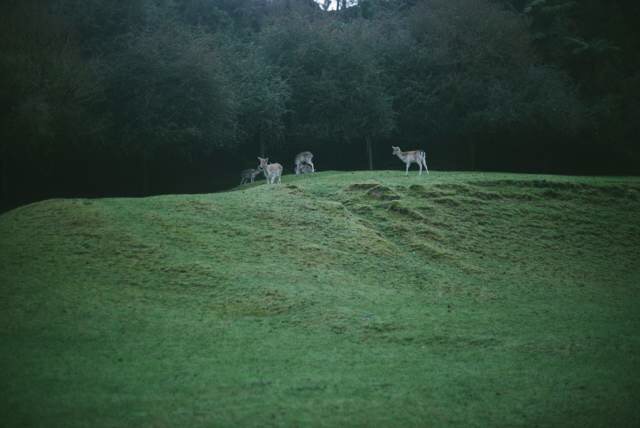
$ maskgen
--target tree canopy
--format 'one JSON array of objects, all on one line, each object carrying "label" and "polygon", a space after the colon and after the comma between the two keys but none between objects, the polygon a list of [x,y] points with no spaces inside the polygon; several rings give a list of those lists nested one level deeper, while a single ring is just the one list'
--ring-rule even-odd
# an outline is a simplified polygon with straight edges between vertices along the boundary
[{"label": "tree canopy", "polygon": [[355,0],[337,2],[336,8],[311,0],[133,0],[125,2],[62,0],[9,0],[0,19],[0,160],[3,207],[43,197],[72,195],[145,194],[175,191],[208,191],[235,183],[236,171],[255,164],[256,156],[262,154],[288,165],[297,151],[313,150],[320,169],[397,168],[389,145],[425,149],[432,168],[481,169],[553,173],[627,174],[640,172],[637,116],[640,111],[640,37],[633,30],[639,7],[622,1],[510,0]]}]

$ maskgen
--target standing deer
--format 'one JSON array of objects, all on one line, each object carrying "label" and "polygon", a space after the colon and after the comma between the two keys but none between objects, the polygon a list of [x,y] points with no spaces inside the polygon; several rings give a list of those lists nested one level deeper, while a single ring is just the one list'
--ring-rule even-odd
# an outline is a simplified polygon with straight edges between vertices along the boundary
[{"label": "standing deer", "polygon": [[258,157],[259,163],[258,168],[262,170],[265,176],[267,183],[271,184],[275,184],[276,180],[279,184],[281,181],[281,177],[283,169],[282,165],[278,163],[268,164],[268,158],[264,158]]},{"label": "standing deer", "polygon": [[398,158],[404,162],[406,166],[406,175],[408,175],[409,166],[413,163],[417,163],[419,167],[419,172],[418,176],[422,174],[422,168],[423,164],[428,175],[429,173],[426,162],[426,153],[421,150],[416,150],[412,151],[402,152],[399,147],[392,146],[393,151],[392,154],[398,156]]},{"label": "standing deer", "polygon": [[246,183],[248,182],[253,183],[256,176],[260,174],[262,170],[258,168],[259,169],[248,168],[250,169],[246,169],[241,172],[241,185]]},{"label": "standing deer", "polygon": [[315,168],[312,161],[313,157],[312,153],[308,151],[304,151],[296,155],[294,160],[295,168],[295,174],[299,176],[301,166],[306,164],[311,166],[311,172],[315,172]]}]

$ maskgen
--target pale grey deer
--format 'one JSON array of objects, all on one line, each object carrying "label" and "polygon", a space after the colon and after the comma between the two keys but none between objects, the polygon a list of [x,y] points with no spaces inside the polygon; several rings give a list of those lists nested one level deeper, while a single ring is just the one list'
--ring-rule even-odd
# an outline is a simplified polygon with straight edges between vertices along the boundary
[{"label": "pale grey deer", "polygon": [[259,163],[258,168],[262,170],[264,174],[266,180],[268,184],[273,184],[281,182],[281,177],[283,169],[282,165],[278,163],[268,164],[268,158],[264,158],[258,157]]},{"label": "pale grey deer", "polygon": [[262,170],[258,168],[257,169],[251,168],[241,171],[241,180],[240,185],[244,184],[248,182],[253,183],[255,179],[255,177],[261,173],[262,173]]},{"label": "pale grey deer", "polygon": [[404,162],[406,166],[406,175],[408,175],[408,171],[411,164],[414,163],[418,164],[419,168],[419,172],[418,176],[422,174],[422,168],[423,164],[428,175],[429,173],[426,162],[426,153],[421,150],[417,150],[404,152],[398,147],[392,146],[393,151],[392,154],[397,156],[400,160]]},{"label": "pale grey deer", "polygon": [[300,168],[304,165],[309,165],[311,168],[311,172],[315,172],[315,168],[312,161],[313,157],[312,153],[308,151],[304,151],[296,155],[294,159],[295,169],[295,174],[298,175],[300,174]]}]

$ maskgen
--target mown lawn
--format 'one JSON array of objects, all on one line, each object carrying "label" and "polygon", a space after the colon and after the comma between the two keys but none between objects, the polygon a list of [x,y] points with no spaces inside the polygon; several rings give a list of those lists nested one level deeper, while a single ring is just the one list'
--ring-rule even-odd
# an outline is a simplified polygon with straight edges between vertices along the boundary
[{"label": "mown lawn", "polygon": [[429,175],[405,177],[402,171],[371,172],[324,172],[302,177],[285,176],[281,186],[266,186],[263,181],[218,194],[162,196],[136,199],[50,200],[22,207],[0,216],[0,419],[5,426],[640,426],[640,178],[574,177],[434,171]]}]

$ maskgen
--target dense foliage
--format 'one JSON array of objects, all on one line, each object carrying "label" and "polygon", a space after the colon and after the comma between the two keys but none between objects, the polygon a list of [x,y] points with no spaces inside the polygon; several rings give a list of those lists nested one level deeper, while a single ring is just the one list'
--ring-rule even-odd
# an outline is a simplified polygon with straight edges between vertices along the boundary
[{"label": "dense foliage", "polygon": [[264,153],[289,168],[294,152],[312,149],[322,170],[399,167],[390,154],[390,144],[427,150],[430,167],[564,173],[637,173],[640,156],[637,141],[640,106],[640,38],[633,30],[639,7],[623,1],[503,0],[378,0],[340,1],[338,11],[323,10],[329,3],[306,0],[132,0],[124,2],[93,0],[13,0],[5,2],[0,19],[0,157],[2,206],[44,197],[79,195],[135,194],[208,191],[235,183],[237,170],[255,164],[256,156]]}]

